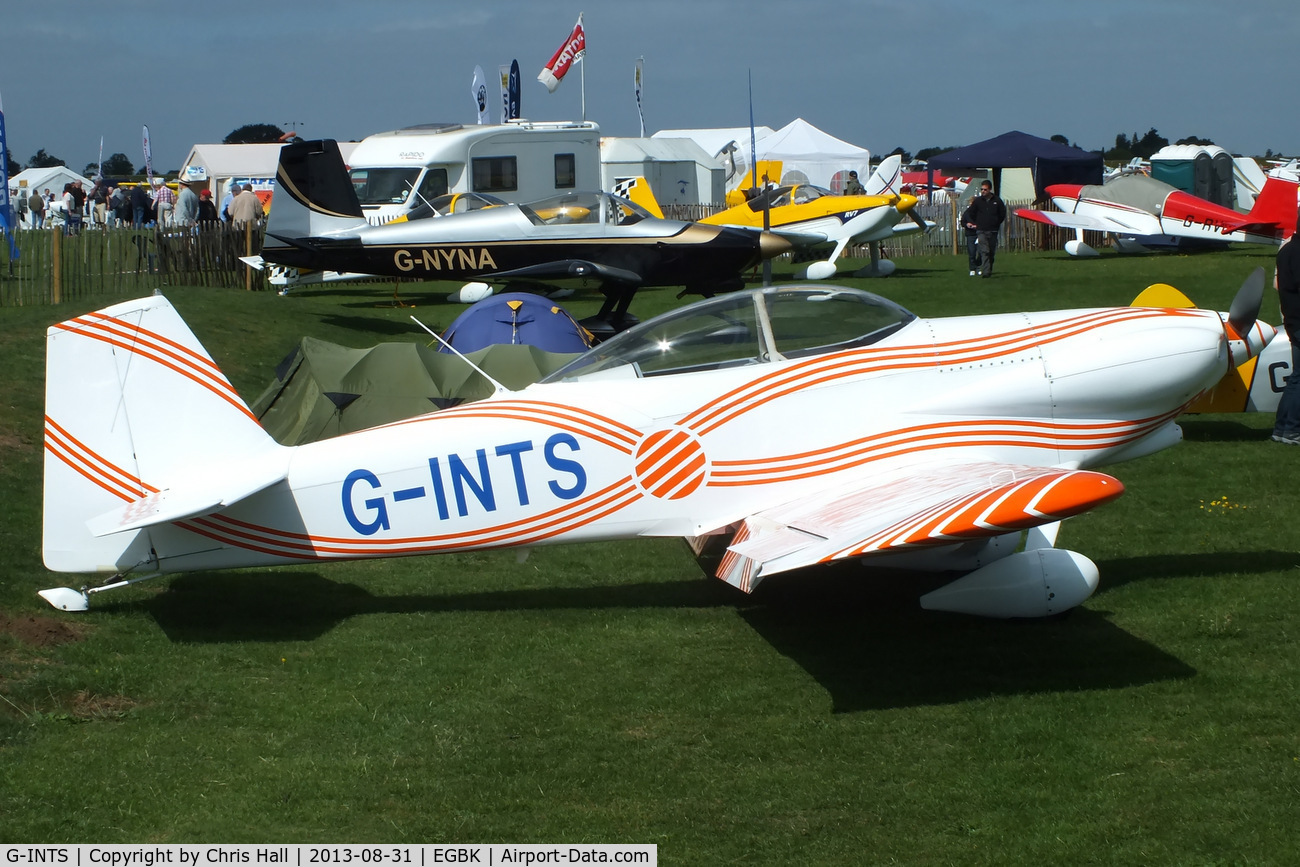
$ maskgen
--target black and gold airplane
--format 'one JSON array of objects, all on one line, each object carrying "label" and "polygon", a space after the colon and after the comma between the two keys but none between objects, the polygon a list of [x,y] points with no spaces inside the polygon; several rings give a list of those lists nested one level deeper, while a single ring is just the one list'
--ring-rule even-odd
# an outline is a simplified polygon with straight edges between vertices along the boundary
[{"label": "black and gold airplane", "polygon": [[266,262],[301,270],[347,272],[414,280],[477,281],[524,291],[563,288],[597,288],[607,296],[598,318],[618,330],[628,319],[626,310],[637,288],[680,285],[688,293],[710,295],[743,287],[742,273],[760,261],[790,250],[790,243],[776,235],[655,217],[629,199],[607,193],[575,192],[528,204],[503,204],[448,216],[372,225],[366,221],[335,141],[321,140],[288,144],[282,148],[262,256]]}]

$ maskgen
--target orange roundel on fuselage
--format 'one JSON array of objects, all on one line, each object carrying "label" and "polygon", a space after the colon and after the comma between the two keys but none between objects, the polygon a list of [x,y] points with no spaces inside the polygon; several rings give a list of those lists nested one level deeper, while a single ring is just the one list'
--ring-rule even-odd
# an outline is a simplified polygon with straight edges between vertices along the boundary
[{"label": "orange roundel on fuselage", "polygon": [[680,499],[696,491],[704,482],[708,463],[703,447],[694,435],[679,429],[667,429],[658,431],[645,438],[637,448],[634,459],[636,479],[639,485],[651,495],[661,499]]}]

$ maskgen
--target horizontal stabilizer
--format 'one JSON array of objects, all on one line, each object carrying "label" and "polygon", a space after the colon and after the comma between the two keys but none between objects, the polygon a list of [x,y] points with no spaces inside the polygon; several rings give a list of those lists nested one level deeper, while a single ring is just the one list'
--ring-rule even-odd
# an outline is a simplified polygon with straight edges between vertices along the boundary
[{"label": "horizontal stabilizer", "polygon": [[284,480],[287,476],[289,450],[278,446],[257,456],[242,458],[237,464],[221,467],[220,472],[202,480],[184,482],[175,487],[155,492],[87,520],[87,527],[94,536],[99,537],[210,514]]}]

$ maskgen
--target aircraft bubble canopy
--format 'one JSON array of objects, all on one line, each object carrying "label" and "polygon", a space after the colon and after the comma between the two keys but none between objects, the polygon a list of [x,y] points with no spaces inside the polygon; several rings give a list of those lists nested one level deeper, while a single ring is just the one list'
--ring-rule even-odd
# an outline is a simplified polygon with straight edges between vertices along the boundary
[{"label": "aircraft bubble canopy", "polygon": [[622,332],[550,376],[545,381],[571,380],[626,367],[639,377],[719,369],[808,356],[869,345],[891,335],[916,318],[910,311],[873,293],[839,286],[806,285],[773,287],[730,293],[679,308]]}]

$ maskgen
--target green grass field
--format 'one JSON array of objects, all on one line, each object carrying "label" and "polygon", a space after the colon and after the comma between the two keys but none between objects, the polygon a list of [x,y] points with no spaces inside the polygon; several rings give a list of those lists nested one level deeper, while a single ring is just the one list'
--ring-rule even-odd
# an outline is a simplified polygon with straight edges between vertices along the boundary
[{"label": "green grass field", "polygon": [[[915,601],[936,579],[850,567],[770,579],[750,598],[703,574],[677,539],[541,548],[521,565],[509,551],[172,577],[97,596],[88,614],[54,612],[34,593],[77,580],[44,571],[39,551],[44,328],[92,306],[0,309],[0,842],[654,842],[663,864],[1293,864],[1300,861],[1300,603],[1300,451],[1269,442],[1271,415],[1186,416],[1182,445],[1109,470],[1128,487],[1121,500],[1066,522],[1060,542],[1091,557],[1102,570],[1099,593],[1063,620],[1011,624],[921,611]],[[1150,282],[1173,283],[1202,306],[1223,309],[1253,267],[1273,265],[1269,249],[1073,261],[1060,254],[1001,255],[994,280],[968,279],[964,256],[905,258],[887,281],[843,281],[880,292],[925,316],[1127,303]],[[448,285],[402,289],[414,309],[392,307],[389,285],[276,294],[178,287],[165,292],[250,402],[270,381],[273,368],[304,334],[354,346],[422,337],[409,315],[441,329],[463,308],[443,302]],[[642,292],[632,309],[643,317],[679,304],[672,289]],[[579,317],[595,312],[597,297],[564,302]],[[1277,300],[1268,292],[1262,318],[1278,323]]]}]

